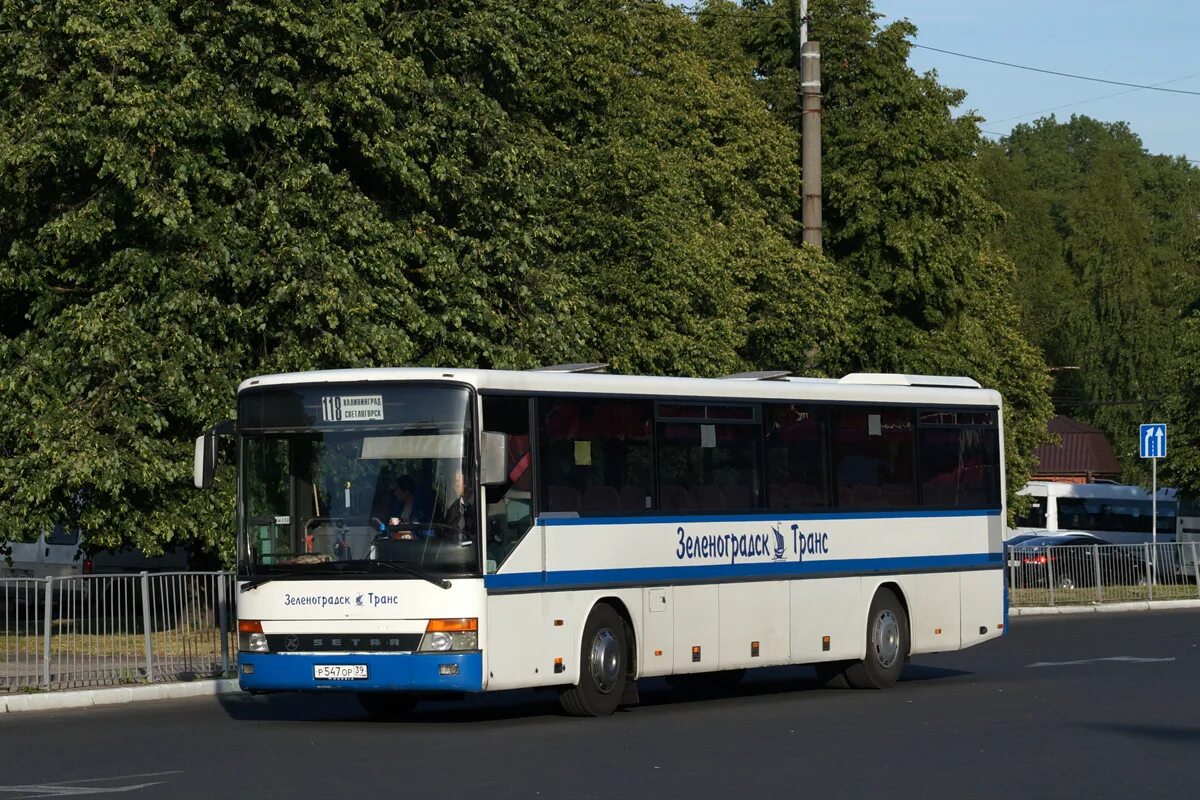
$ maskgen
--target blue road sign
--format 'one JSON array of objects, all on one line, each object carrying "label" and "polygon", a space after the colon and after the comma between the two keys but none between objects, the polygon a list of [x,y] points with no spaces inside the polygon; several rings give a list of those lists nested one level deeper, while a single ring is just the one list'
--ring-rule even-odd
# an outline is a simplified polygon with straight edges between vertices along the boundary
[{"label": "blue road sign", "polygon": [[1161,458],[1166,456],[1167,450],[1167,427],[1165,423],[1150,423],[1140,425],[1139,434],[1139,454],[1141,458]]}]

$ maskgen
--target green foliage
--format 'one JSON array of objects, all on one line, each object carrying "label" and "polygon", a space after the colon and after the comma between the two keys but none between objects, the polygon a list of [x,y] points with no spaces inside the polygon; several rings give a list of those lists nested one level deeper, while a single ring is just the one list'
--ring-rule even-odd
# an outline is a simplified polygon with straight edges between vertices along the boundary
[{"label": "green foliage", "polygon": [[[1130,482],[1147,480],[1145,465],[1137,456],[1136,431],[1138,423],[1165,418],[1184,435],[1195,425],[1187,413],[1188,376],[1195,372],[1195,348],[1188,346],[1190,307],[1197,301],[1200,188],[1198,170],[1181,160],[1149,155],[1126,125],[1103,123],[1080,116],[1059,124],[1053,117],[1019,127],[1000,146],[987,148],[982,158],[990,196],[1004,207],[1008,218],[993,240],[1018,266],[1017,286],[1029,337],[1045,348],[1051,362],[1074,370],[1058,373],[1054,392],[1061,411],[1100,426],[1112,441]],[[1188,486],[1184,471],[1171,478],[1172,463],[1165,463],[1167,478]],[[1186,448],[1174,449],[1168,462],[1189,460]]]},{"label": "green foliage", "polygon": [[[880,27],[870,0],[813,0],[810,36],[821,44],[824,229],[826,252],[848,281],[854,331],[844,330],[829,371],[874,370],[968,375],[1001,391],[1006,401],[1010,491],[1023,487],[1033,465],[1028,454],[1046,438],[1045,423],[1052,411],[1045,393],[1047,380],[1041,353],[1026,340],[1010,262],[992,253],[988,242],[1002,218],[1001,209],[987,197],[977,154],[981,139],[974,114],[952,115],[965,94],[941,85],[934,74],[917,74],[906,64],[915,28],[905,20]],[[727,2],[706,3],[699,16],[710,54],[749,80],[778,119],[799,133],[793,3],[763,1],[737,6]]]},{"label": "green foliage", "polygon": [[16,312],[0,329],[0,516],[18,532],[72,519],[87,528],[93,544],[135,543],[151,552],[178,541],[229,551],[233,489],[230,470],[220,470],[216,493],[190,489],[191,441],[200,430],[231,413],[237,383],[252,374],[313,368],[421,364],[513,367],[594,356],[635,371],[713,374],[774,357],[819,369],[818,342],[836,351],[850,304],[832,264],[792,243],[795,135],[768,115],[747,83],[701,54],[687,16],[656,3],[470,0],[399,8],[370,0],[331,4],[299,0],[222,4],[157,0],[143,4],[73,1],[50,5],[13,1],[0,8],[0,303]]},{"label": "green foliage", "polygon": [[607,56],[624,67],[598,90],[603,114],[577,124],[571,156],[575,179],[564,224],[564,274],[575,275],[586,301],[581,313],[590,322],[594,358],[610,362],[618,371],[694,375],[722,374],[756,364],[801,367],[794,350],[808,351],[820,341],[835,341],[847,310],[838,299],[845,286],[827,260],[795,248],[793,210],[798,179],[795,134],[775,122],[746,83],[703,56],[696,43],[696,27],[683,14],[645,3],[607,20]]},{"label": "green foliage", "polygon": [[1176,389],[1168,395],[1163,407],[1163,419],[1168,422],[1168,457],[1163,460],[1159,478],[1160,484],[1176,486],[1193,498],[1200,498],[1200,371],[1196,364],[1196,354],[1200,352],[1200,281],[1188,287],[1196,305],[1181,321],[1176,356],[1172,362],[1169,378]]}]

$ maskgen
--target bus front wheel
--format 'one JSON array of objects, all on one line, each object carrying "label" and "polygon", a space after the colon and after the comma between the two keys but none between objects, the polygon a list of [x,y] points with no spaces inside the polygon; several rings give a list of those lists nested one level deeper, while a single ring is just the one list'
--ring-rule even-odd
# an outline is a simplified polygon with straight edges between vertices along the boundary
[{"label": "bus front wheel", "polygon": [[620,703],[626,688],[628,665],[628,652],[624,621],[610,605],[600,603],[592,611],[585,626],[581,646],[579,684],[564,689],[559,698],[564,711],[574,716],[606,716],[612,714]]}]

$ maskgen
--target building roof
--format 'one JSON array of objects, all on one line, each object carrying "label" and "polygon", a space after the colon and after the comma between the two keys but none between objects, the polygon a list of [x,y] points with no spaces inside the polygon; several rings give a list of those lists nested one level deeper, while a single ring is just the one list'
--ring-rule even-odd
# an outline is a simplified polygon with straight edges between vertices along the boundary
[{"label": "building roof", "polygon": [[1093,477],[1119,477],[1122,470],[1111,445],[1102,430],[1062,415],[1056,415],[1049,422],[1048,431],[1059,436],[1061,443],[1057,445],[1043,445],[1033,451],[1039,462],[1034,476],[1056,476],[1079,475]]}]

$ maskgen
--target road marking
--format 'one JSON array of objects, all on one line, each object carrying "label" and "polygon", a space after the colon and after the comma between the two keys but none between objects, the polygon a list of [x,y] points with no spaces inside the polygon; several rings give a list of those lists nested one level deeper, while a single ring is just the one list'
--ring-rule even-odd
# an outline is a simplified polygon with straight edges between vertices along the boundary
[{"label": "road marking", "polygon": [[17,800],[24,800],[28,798],[57,797],[120,793],[133,791],[164,783],[164,781],[151,781],[125,785],[105,787],[89,787],[76,784],[95,783],[109,781],[122,781],[139,778],[156,777],[177,774],[181,771],[165,771],[117,776],[23,785],[0,786],[0,792],[13,794],[22,793]]},{"label": "road marking", "polygon": [[1151,663],[1172,662],[1176,660],[1175,657],[1159,658],[1131,657],[1132,656],[1117,656],[1100,658],[1058,662],[1037,662],[1026,667],[1031,668],[1078,665],[1108,661],[1114,662],[1135,663]]}]

